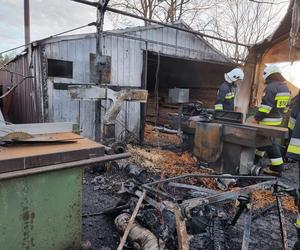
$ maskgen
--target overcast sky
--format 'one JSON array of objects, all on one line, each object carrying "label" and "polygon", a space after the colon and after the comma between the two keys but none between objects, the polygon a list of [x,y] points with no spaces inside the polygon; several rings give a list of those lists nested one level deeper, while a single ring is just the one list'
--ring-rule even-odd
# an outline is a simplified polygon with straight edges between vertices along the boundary
[{"label": "overcast sky", "polygon": [[[96,8],[68,0],[30,0],[31,41],[37,40],[43,38],[80,26],[96,21]],[[0,0],[0,52],[24,44],[24,29],[23,4],[24,0]],[[113,20],[107,13],[105,21],[104,29],[112,29],[113,27],[112,23],[118,27],[121,22],[113,16]],[[95,27],[91,26],[68,34],[95,32]],[[134,25],[139,25],[144,24],[141,22],[134,21]],[[14,55],[11,51],[9,55],[13,56]],[[282,5],[278,5],[278,7],[285,7]],[[93,2],[98,0],[89,0]],[[279,18],[278,23],[281,18],[281,14]],[[19,52],[19,50],[14,52]]]},{"label": "overcast sky", "polygon": [[[31,33],[31,41],[37,40],[48,36],[92,22],[96,21],[96,8],[88,6],[68,0],[30,0]],[[23,9],[23,0],[0,0],[0,52],[20,45],[24,44],[24,29],[23,22],[24,24]],[[82,33],[95,32],[95,27],[89,27],[75,32],[78,33]],[[110,29],[112,28],[110,20],[106,19],[105,22],[105,28]]]}]

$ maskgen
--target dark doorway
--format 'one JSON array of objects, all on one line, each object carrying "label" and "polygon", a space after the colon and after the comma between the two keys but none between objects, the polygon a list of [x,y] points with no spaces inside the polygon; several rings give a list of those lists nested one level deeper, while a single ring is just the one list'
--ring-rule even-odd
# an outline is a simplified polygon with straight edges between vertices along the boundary
[{"label": "dark doorway", "polygon": [[234,65],[217,63],[196,61],[182,58],[172,57],[151,52],[148,52],[147,61],[147,82],[146,87],[149,92],[149,96],[147,104],[146,118],[146,122],[154,123],[157,125],[168,125],[170,121],[168,120],[167,115],[169,113],[177,113],[179,105],[175,103],[170,103],[168,96],[169,89],[178,88],[189,89],[189,102],[200,101],[208,108],[213,108],[215,101],[216,93],[220,84],[224,81],[224,73],[230,70]]}]

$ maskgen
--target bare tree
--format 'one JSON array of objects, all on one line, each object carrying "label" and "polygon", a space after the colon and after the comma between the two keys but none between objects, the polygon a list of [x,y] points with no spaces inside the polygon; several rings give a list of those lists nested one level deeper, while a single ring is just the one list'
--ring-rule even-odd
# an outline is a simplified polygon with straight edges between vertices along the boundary
[{"label": "bare tree", "polygon": [[[159,0],[111,0],[109,5],[119,9],[128,11],[139,16],[141,16],[149,19],[153,19],[156,13],[156,10],[161,1]],[[119,25],[125,24],[126,26],[130,26],[130,24],[135,22],[134,20],[126,18],[112,14],[112,18],[114,23],[114,26],[121,26]],[[145,21],[144,25],[146,25],[150,24]]]},{"label": "bare tree", "polygon": [[[250,44],[248,45],[254,44],[270,35],[278,25],[288,6],[288,2],[283,2],[280,0],[268,0],[268,3],[261,3],[253,1],[243,0],[215,0],[216,4],[209,11],[210,21],[205,27],[201,27],[201,22],[195,25],[198,29],[206,33],[233,41],[237,43]],[[247,48],[242,46],[222,42],[214,40],[209,41],[224,53],[230,57],[244,59],[248,52]]]},{"label": "bare tree", "polygon": [[[110,5],[117,8],[128,11],[140,16],[151,19],[155,19],[164,22],[168,22],[173,23],[179,20],[184,20],[190,25],[196,20],[196,16],[202,11],[206,10],[212,7],[212,3],[216,0],[205,0],[207,1],[199,0],[111,0]],[[113,15],[112,19],[117,19],[114,21],[120,25],[120,19],[122,17],[117,18]],[[126,25],[130,25],[130,21],[122,19],[121,23],[126,23]],[[150,23],[145,22],[145,26]]]},{"label": "bare tree", "polygon": [[[111,0],[111,5],[117,8],[128,11],[140,16],[161,21],[173,23],[179,20],[182,20],[194,29],[217,37],[236,42],[236,44],[232,44],[211,39],[208,40],[226,55],[233,58],[240,59],[244,59],[248,52],[247,48],[239,45],[239,43],[248,44],[254,44],[268,36],[274,30],[285,13],[288,6],[288,1],[278,0],[257,1],[247,0]],[[121,23],[127,26],[136,25],[138,21],[114,15],[111,19],[115,19],[115,26],[119,28]],[[150,24],[146,22],[143,24],[147,25]]]},{"label": "bare tree", "polygon": [[0,56],[0,67],[4,65],[10,60],[10,56],[7,55],[7,53],[4,57],[1,53]]}]

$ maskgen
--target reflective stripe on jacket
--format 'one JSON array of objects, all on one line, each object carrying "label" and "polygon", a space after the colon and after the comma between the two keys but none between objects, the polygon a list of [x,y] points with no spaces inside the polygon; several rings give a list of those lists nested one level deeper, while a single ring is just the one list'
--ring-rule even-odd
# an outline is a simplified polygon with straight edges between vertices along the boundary
[{"label": "reflective stripe on jacket", "polygon": [[234,111],[234,107],[235,89],[232,83],[225,82],[223,83],[222,83],[218,91],[215,105],[215,109],[216,111],[221,110],[230,111]]},{"label": "reflective stripe on jacket", "polygon": [[296,122],[297,113],[298,113],[300,105],[300,94],[297,95],[297,96],[293,98],[292,103],[292,107],[290,116],[288,124],[288,128],[291,130],[293,130],[295,126]]},{"label": "reflective stripe on jacket", "polygon": [[286,110],[290,97],[290,92],[286,84],[286,83],[278,81],[272,81],[266,85],[264,93],[260,107],[258,108],[258,112],[256,113],[255,118],[260,124],[264,125],[277,126],[281,125],[282,121],[282,115]]},{"label": "reflective stripe on jacket", "polygon": [[[300,161],[300,109],[297,109],[297,113],[292,114],[296,117],[294,125],[294,129],[293,129],[291,138],[287,151],[287,157],[291,158],[297,161]],[[296,106],[300,105],[300,98],[298,98],[296,105]]]}]

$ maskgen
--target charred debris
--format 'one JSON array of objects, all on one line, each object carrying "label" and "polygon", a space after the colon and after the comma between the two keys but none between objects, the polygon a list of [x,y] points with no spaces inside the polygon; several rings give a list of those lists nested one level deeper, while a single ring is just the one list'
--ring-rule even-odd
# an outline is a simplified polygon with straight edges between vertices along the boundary
[{"label": "charred debris", "polygon": [[[103,179],[102,175],[94,178],[95,190],[108,188],[113,191],[116,202],[111,206],[101,210],[97,209],[92,213],[88,211],[83,215],[84,219],[91,220],[100,216],[108,218],[119,234],[120,242],[117,249],[227,249],[231,249],[231,238],[236,230],[240,231],[238,242],[240,249],[249,249],[250,239],[253,228],[251,224],[258,218],[262,217],[269,211],[276,208],[276,224],[280,225],[280,233],[279,238],[283,249],[287,249],[288,242],[287,235],[287,225],[284,208],[293,212],[297,209],[293,199],[297,196],[295,190],[285,184],[275,177],[261,176],[215,174],[209,169],[197,166],[197,161],[187,152],[183,153],[147,147],[142,148],[128,145],[127,150],[132,153],[132,160],[111,163],[105,168],[106,174],[121,175],[123,179],[116,182],[110,180],[106,180],[107,185],[103,187]],[[168,165],[167,160],[162,159],[164,152],[173,165]],[[180,163],[182,168],[187,167],[184,172],[180,172]],[[155,164],[165,164],[165,166],[155,167]],[[196,168],[197,170],[189,173],[190,168]],[[95,172],[100,168],[94,168]]]}]

